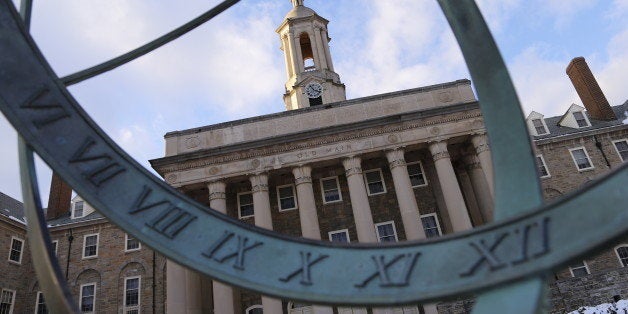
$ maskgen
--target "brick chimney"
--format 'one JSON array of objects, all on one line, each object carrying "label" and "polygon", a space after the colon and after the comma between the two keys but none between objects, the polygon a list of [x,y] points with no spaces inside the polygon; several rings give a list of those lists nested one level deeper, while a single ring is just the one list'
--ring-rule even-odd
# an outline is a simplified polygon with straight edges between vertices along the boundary
[{"label": "brick chimney", "polygon": [[608,121],[617,119],[611,107],[591,71],[583,57],[576,57],[571,61],[567,67],[566,72],[570,78],[579,96],[591,118],[595,119]]},{"label": "brick chimney", "polygon": [[49,220],[55,219],[60,217],[67,213],[70,209],[71,203],[72,188],[59,177],[57,173],[53,173],[50,190],[47,212],[46,213],[46,219]]}]

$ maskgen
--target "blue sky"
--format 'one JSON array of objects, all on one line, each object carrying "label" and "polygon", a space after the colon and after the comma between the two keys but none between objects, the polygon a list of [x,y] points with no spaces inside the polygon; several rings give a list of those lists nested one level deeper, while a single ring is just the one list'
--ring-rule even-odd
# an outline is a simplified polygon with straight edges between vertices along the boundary
[{"label": "blue sky", "polygon": [[[163,135],[167,132],[285,110],[282,97],[285,75],[283,57],[275,30],[291,7],[289,0],[244,0],[229,11],[163,48],[116,70],[71,87],[70,91],[111,137],[141,163],[148,167],[147,160],[163,156],[164,146]],[[565,73],[565,67],[573,57],[584,55],[612,106],[628,100],[625,85],[628,77],[628,1],[574,0],[479,0],[478,4],[486,18],[507,63],[526,114],[534,110],[549,116],[562,114],[572,103],[581,104]],[[305,0],[305,4],[329,20],[330,46],[336,70],[347,87],[348,98],[352,98],[451,81],[469,77],[460,52],[436,1],[417,0]],[[57,73],[62,76],[114,57],[153,39],[203,12],[220,1],[174,1],[74,0],[34,1],[32,34]],[[0,138],[5,149],[0,156],[0,191],[20,200],[15,133],[6,120],[0,117]],[[41,162],[39,168],[42,194],[47,196],[50,172]]]}]

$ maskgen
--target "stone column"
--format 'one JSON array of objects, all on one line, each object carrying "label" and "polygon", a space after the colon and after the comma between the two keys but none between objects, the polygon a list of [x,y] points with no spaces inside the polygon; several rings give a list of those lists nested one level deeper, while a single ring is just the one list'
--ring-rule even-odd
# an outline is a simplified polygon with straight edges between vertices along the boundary
[{"label": "stone column", "polygon": [[[295,181],[302,235],[305,238],[321,240],[320,230],[318,220],[317,212],[312,184],[311,173],[311,167],[307,165],[293,168],[292,172],[295,178]],[[333,309],[330,307],[313,305],[313,314],[333,314]]]},{"label": "stone column", "polygon": [[455,232],[471,229],[472,226],[462,193],[458,184],[456,177],[447,148],[447,143],[444,141],[430,143],[429,148],[433,157],[435,166],[447,209],[451,222],[453,228]]},{"label": "stone column", "polygon": [[494,194],[494,176],[490,151],[489,143],[486,134],[477,134],[472,136],[471,140],[476,151],[480,164],[485,175],[489,190],[491,194],[491,199]]},{"label": "stone column", "polygon": [[[295,55],[292,59],[295,59],[295,74],[298,74],[304,71],[304,62],[301,50],[300,38],[298,37],[293,37],[292,40],[294,47],[293,51]],[[289,34],[292,35],[292,33]]]},{"label": "stone column", "polygon": [[465,158],[465,163],[472,185],[476,200],[478,204],[484,224],[493,220],[493,201],[491,192],[487,180],[487,176],[484,172],[478,159],[475,155],[467,155]]},{"label": "stone column", "polygon": [[373,220],[361,167],[361,158],[353,156],[343,160],[343,166],[344,166],[348,183],[351,203],[357,231],[358,241],[361,242],[377,242]]},{"label": "stone column", "polygon": [[[213,289],[214,311],[215,314],[236,314],[234,306],[233,290],[231,287],[217,281],[213,281],[212,284]],[[207,183],[209,194],[210,207],[215,210],[224,214],[226,214],[227,207],[226,204],[226,196],[225,192],[226,188],[226,183],[219,181]]]},{"label": "stone column", "polygon": [[321,70],[326,69],[328,69],[327,62],[327,58],[324,51],[324,45],[321,34],[321,29],[319,28],[315,28],[314,31],[314,35],[315,45],[319,58],[320,64],[319,66]]},{"label": "stone column", "polygon": [[167,261],[166,269],[167,285],[167,299],[166,308],[168,313],[175,314],[187,314],[186,307],[187,309],[186,284],[186,279],[185,268],[168,259]]},{"label": "stone column", "polygon": [[410,180],[404,156],[404,151],[401,149],[396,149],[386,152],[386,154],[392,175],[403,224],[407,240],[414,240],[426,238],[425,233],[420,220],[420,214],[412,186]]},{"label": "stone column", "polygon": [[[268,187],[268,176],[265,174],[257,174],[250,177],[252,188],[254,212],[254,217],[255,225],[266,229],[273,230],[272,220]],[[266,296],[262,296],[262,304],[264,313],[283,313],[281,300],[274,299]]]},{"label": "stone column", "polygon": [[290,48],[291,47],[289,44],[290,40],[289,40],[287,35],[283,35],[281,39],[282,39],[282,43],[283,47],[285,60],[286,64],[286,70],[287,78],[289,79],[291,78],[293,74],[292,59],[292,52]]},{"label": "stone column", "polygon": [[325,29],[321,29],[321,33],[323,45],[324,45],[326,58],[328,62],[329,70],[334,71],[333,63],[330,52],[329,48],[328,39],[328,35],[326,30]]},{"label": "stone column", "polygon": [[313,34],[309,32],[308,31],[308,36],[310,40],[312,53],[312,56],[314,60],[315,67],[320,68],[318,69],[322,68],[322,59],[320,55],[319,56],[319,51],[316,46],[316,41]]}]

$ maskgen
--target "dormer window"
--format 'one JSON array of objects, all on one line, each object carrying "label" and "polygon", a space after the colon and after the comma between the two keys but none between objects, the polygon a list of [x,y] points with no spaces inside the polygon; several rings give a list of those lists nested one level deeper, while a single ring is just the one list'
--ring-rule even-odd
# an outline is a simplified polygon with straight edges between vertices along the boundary
[{"label": "dormer window", "polygon": [[72,218],[79,218],[83,217],[84,213],[84,202],[82,201],[78,201],[74,203],[74,205],[72,213]]},{"label": "dormer window", "polygon": [[572,112],[578,126],[579,127],[585,127],[589,126],[589,124],[587,120],[582,111],[581,111]]},{"label": "dormer window", "polygon": [[540,119],[532,119],[532,122],[534,127],[537,134],[537,135],[541,135],[549,133],[548,132],[542,120]]}]

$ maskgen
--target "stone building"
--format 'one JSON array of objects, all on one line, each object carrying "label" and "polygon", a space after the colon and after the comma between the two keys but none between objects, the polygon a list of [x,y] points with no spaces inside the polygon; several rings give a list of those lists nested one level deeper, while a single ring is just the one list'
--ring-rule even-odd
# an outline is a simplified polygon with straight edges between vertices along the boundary
[{"label": "stone building", "polygon": [[[59,211],[59,217],[49,219],[48,224],[54,251],[63,273],[76,302],[84,313],[165,313],[165,258],[146,247],[112,224],[76,195],[64,211]],[[2,295],[0,301],[0,313],[48,313],[43,295],[40,290],[32,263],[26,235],[26,225],[22,204],[0,192],[0,256],[8,256],[0,265],[0,287]],[[51,215],[55,210],[48,210]]]},{"label": "stone building", "polygon": [[[328,22],[300,1],[293,0],[293,7],[277,30],[285,58],[287,78],[283,97],[287,111],[169,133],[165,135],[166,157],[150,161],[152,166],[170,184],[192,198],[236,219],[292,236],[343,242],[377,242],[415,240],[466,230],[492,220],[493,178],[490,153],[481,114],[468,79],[356,99],[346,100],[343,84],[334,69],[329,47]],[[626,157],[628,129],[622,122],[625,105],[613,107],[601,100],[603,95],[583,60],[575,59],[568,72],[584,102],[585,108],[574,105],[561,117],[545,118],[540,113],[532,113],[527,120],[536,145],[544,192],[547,198],[556,197],[578,187],[621,163]],[[472,301],[381,309],[331,307],[296,304],[233,288],[207,279],[168,261],[168,313],[322,313],[460,313],[468,311]],[[553,304],[557,311],[600,301],[612,301],[613,297],[627,297],[625,243],[612,250],[558,274],[552,286]],[[589,276],[593,276],[600,289],[593,292]]]}]

